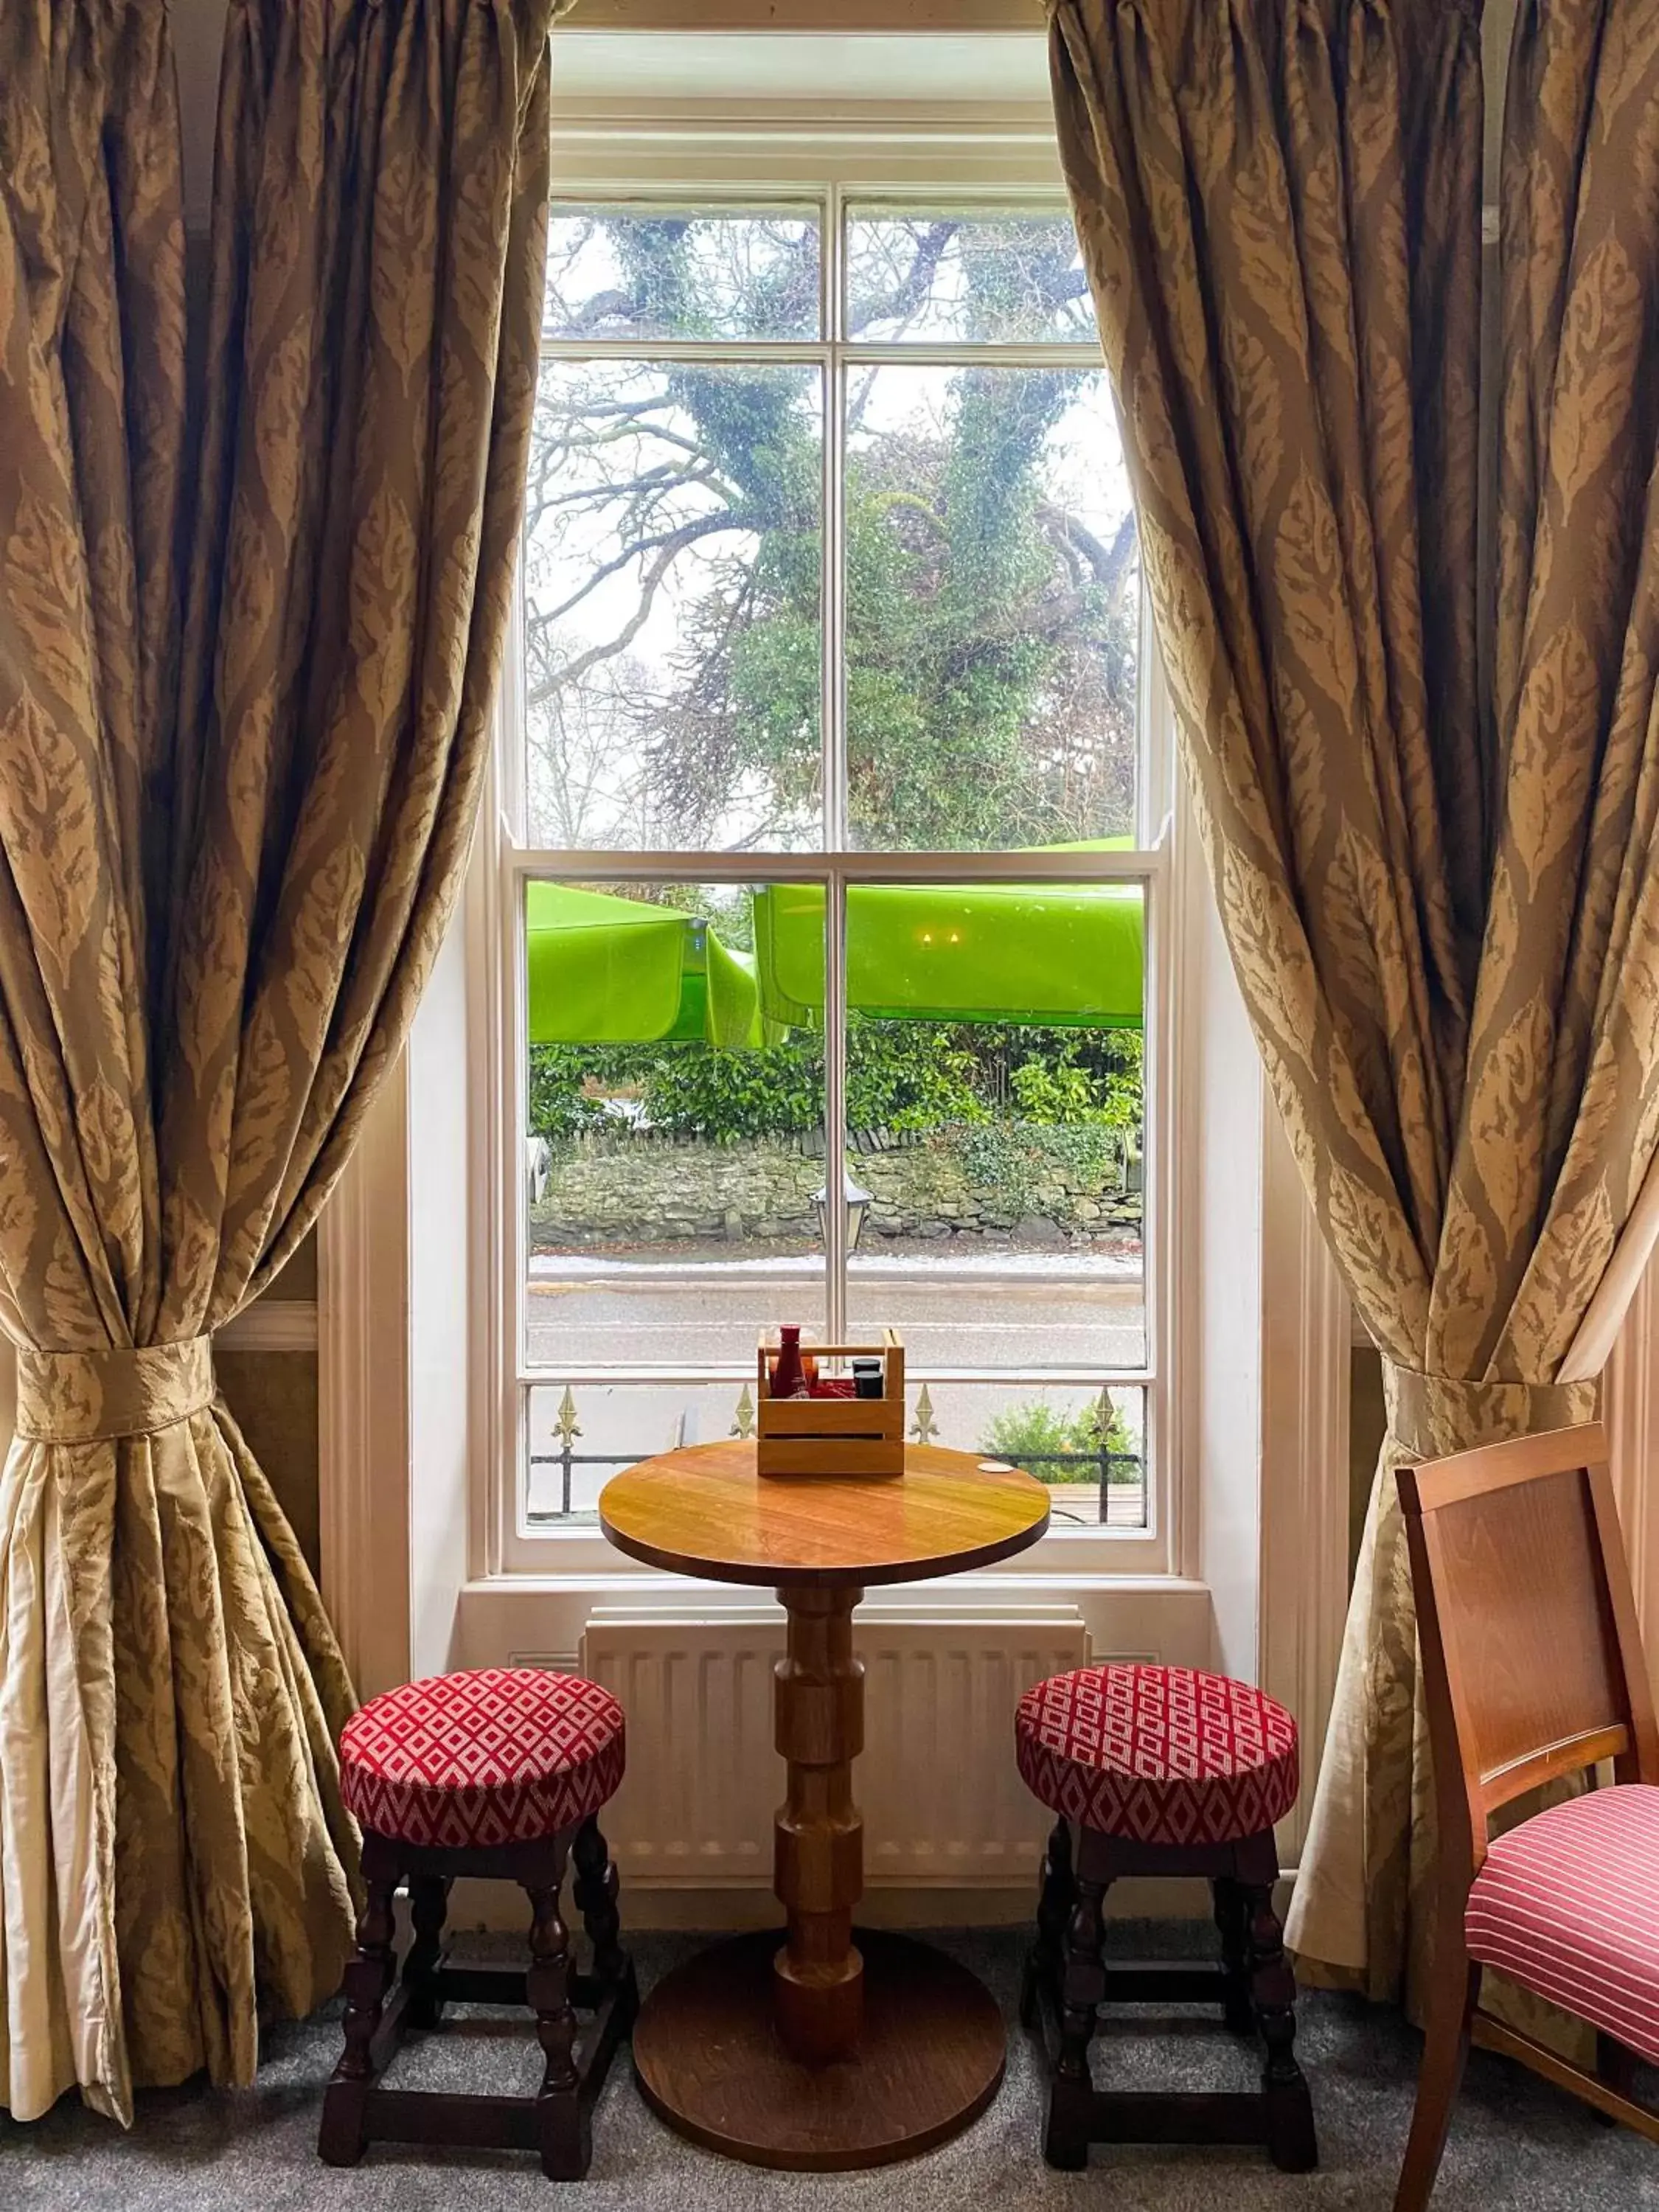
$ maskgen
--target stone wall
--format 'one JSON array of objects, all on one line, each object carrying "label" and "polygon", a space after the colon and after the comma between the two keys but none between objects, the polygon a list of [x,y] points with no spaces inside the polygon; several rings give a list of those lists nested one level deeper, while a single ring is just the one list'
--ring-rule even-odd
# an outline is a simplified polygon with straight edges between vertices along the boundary
[{"label": "stone wall", "polygon": [[[551,1164],[544,1200],[531,1209],[532,1247],[548,1250],[587,1245],[728,1243],[807,1246],[818,1234],[814,1194],[824,1183],[823,1162],[784,1146],[758,1142],[723,1146],[638,1138],[582,1143]],[[1018,1155],[1018,1172],[997,1182],[976,1180],[959,1140],[939,1135],[903,1148],[854,1156],[850,1171],[872,1195],[860,1249],[879,1249],[884,1239],[972,1239],[979,1245],[1030,1249],[1132,1244],[1139,1238],[1141,1194],[1122,1188],[1117,1170],[1084,1171],[1048,1156],[1039,1144]]]}]

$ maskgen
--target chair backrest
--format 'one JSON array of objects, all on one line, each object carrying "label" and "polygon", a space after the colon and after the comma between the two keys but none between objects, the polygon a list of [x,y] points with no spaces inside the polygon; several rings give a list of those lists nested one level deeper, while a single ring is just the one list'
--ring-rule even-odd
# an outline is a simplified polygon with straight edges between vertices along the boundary
[{"label": "chair backrest", "polygon": [[1605,1435],[1598,1423],[1516,1439],[1398,1471],[1410,1550],[1444,1848],[1452,1848],[1466,1823],[1473,1868],[1484,1859],[1490,1814],[1528,1790],[1610,1759],[1620,1779],[1659,1782],[1659,1733],[1607,1468]]}]

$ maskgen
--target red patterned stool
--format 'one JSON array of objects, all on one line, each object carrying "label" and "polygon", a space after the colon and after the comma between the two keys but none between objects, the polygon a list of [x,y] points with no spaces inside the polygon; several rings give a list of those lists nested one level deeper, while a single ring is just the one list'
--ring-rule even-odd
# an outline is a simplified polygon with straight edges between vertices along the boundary
[{"label": "red patterned stool", "polygon": [[[1279,1870],[1273,1827],[1293,1807],[1298,1790],[1297,1726],[1288,1711],[1250,1686],[1188,1668],[1123,1664],[1079,1669],[1036,1684],[1022,1697],[1016,1715],[1016,1759],[1027,1787],[1059,1815],[1042,1868],[1036,1941],[1028,1961],[1020,2009],[1027,2027],[1041,2032],[1052,2075],[1043,2153],[1052,2166],[1082,2168],[1091,2142],[1264,2143],[1281,2170],[1309,2171],[1317,2160],[1309,2087],[1293,2055],[1295,1989],[1272,1898]],[[1230,2028],[1261,2034],[1267,2052],[1261,2094],[1109,2093],[1093,2087],[1088,2051],[1103,2002],[1217,2002]],[[1108,1966],[1103,1955],[1103,1894],[1120,1876],[1175,1875],[1209,1880],[1220,1937],[1221,1965]]]},{"label": "red patterned stool", "polygon": [[[578,2179],[591,2161],[590,2110],[638,2006],[633,1967],[620,1942],[617,1875],[595,1816],[618,1786],[624,1770],[625,1718],[617,1700],[593,1682],[540,1671],[493,1668],[442,1675],[407,1685],[369,1701],[344,1727],[340,1745],[343,1799],[363,1826],[362,1870],[367,1894],[345,1981],[344,2048],[325,2094],[318,2148],[328,2164],[353,2165],[370,2140],[537,2150],[549,2178]],[[545,2064],[541,2092],[532,2098],[388,2089],[380,2079],[409,2027],[436,2028],[446,2001],[523,2004],[533,2010]],[[532,1905],[529,1972],[456,1967],[441,1946],[450,1882],[461,1875],[511,1880],[526,1888]],[[568,1858],[575,1865],[574,1892],[592,1948],[591,1972],[573,1972],[560,1899]],[[413,1936],[394,1995],[393,1895],[408,1881]],[[576,2008],[593,2014],[579,2049]]]}]

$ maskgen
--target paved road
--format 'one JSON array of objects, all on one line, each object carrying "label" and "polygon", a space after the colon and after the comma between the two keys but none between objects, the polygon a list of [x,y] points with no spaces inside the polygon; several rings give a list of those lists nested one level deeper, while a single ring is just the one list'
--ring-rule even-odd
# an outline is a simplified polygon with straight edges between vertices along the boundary
[{"label": "paved road", "polygon": [[[918,1267],[853,1262],[848,1323],[853,1335],[890,1324],[903,1336],[908,1361],[916,1369],[1016,1370],[1133,1368],[1144,1363],[1144,1302],[1139,1274],[1089,1266],[1068,1267],[1063,1258],[1020,1267]],[[575,1372],[624,1363],[686,1367],[750,1361],[760,1331],[791,1319],[821,1333],[824,1322],[822,1273],[804,1263],[715,1262],[684,1267],[615,1265],[542,1259],[534,1262],[527,1301],[529,1360]]]},{"label": "paved road", "polygon": [[[849,1333],[876,1333],[884,1322],[900,1331],[912,1370],[965,1370],[1006,1374],[1009,1379],[975,1383],[934,1379],[928,1393],[941,1443],[975,1449],[999,1412],[1039,1399],[1072,1413],[1098,1394],[1097,1389],[1041,1385],[1042,1370],[1133,1368],[1144,1361],[1143,1289],[1136,1273],[1048,1256],[987,1266],[854,1262]],[[760,1330],[790,1318],[822,1333],[822,1276],[805,1263],[718,1261],[686,1267],[537,1259],[526,1298],[530,1361],[562,1376],[621,1364],[747,1366]],[[603,1465],[573,1469],[572,1510],[586,1510],[613,1467],[678,1442],[710,1441],[732,1432],[740,1383],[576,1383],[573,1389],[582,1454],[616,1455]],[[562,1380],[532,1394],[532,1454],[556,1454]],[[532,1510],[559,1510],[562,1473],[546,1465],[532,1467]],[[1067,1516],[1096,1517],[1092,1492],[1056,1498]],[[1139,1498],[1127,1491],[1113,1499],[1113,1520],[1139,1521]],[[1140,1429],[1139,1394],[1123,1392],[1120,1402],[1133,1430]]]}]

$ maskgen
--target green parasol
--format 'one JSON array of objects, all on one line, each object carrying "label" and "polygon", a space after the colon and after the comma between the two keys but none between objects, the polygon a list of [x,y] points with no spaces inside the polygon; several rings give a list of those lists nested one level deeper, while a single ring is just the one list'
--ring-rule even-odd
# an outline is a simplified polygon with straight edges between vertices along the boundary
[{"label": "green parasol", "polygon": [[728,1049],[761,1042],[757,988],[750,959],[722,945],[703,918],[664,906],[560,884],[532,881],[526,892],[528,1035],[532,1043],[623,1043],[697,1040]]},{"label": "green parasol", "polygon": [[[1099,884],[854,885],[847,896],[847,999],[851,1010],[889,1019],[1139,1028],[1143,1019],[1144,904],[1139,883]],[[824,997],[824,893],[819,885],[773,885],[757,893],[755,926],[761,1007],[765,1018],[799,1026],[821,1027]]]},{"label": "green parasol", "polygon": [[[728,1050],[757,1044],[786,1027],[821,1028],[824,998],[824,893],[821,885],[768,884],[754,893],[755,957],[730,950],[702,918],[640,900],[556,884],[532,883],[526,890],[529,1033],[532,1042],[594,1043],[698,1040]],[[854,885],[848,891],[847,973],[848,1007],[870,1018],[1138,1029],[1143,1022],[1144,893],[1139,883]]]}]

